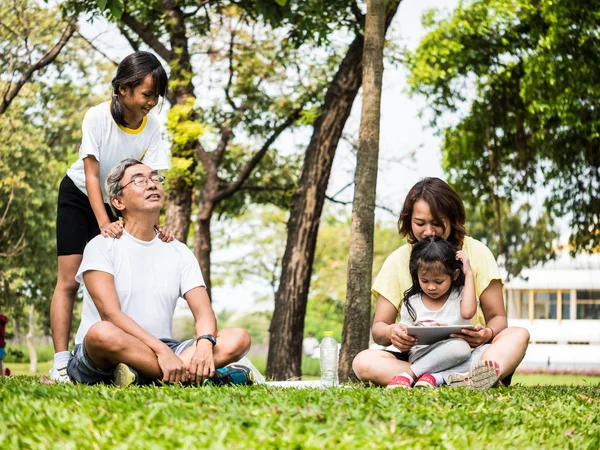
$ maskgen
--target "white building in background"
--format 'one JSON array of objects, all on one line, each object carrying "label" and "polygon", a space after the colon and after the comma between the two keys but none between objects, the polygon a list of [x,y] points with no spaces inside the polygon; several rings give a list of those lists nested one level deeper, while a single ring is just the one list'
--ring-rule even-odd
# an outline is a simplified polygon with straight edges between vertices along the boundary
[{"label": "white building in background", "polygon": [[531,335],[530,345],[520,368],[576,369],[600,369],[600,253],[579,255],[572,259],[567,252],[562,252],[555,260],[533,268],[524,270],[520,276],[505,283],[505,295],[509,326],[520,326],[528,329]]}]

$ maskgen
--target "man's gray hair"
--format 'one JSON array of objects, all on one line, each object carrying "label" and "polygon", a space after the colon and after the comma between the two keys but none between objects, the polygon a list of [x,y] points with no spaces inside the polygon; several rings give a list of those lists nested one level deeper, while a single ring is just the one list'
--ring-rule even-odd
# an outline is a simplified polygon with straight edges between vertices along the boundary
[{"label": "man's gray hair", "polygon": [[132,166],[142,164],[142,162],[134,158],[126,158],[115,165],[109,172],[106,179],[105,187],[109,200],[109,204],[116,217],[122,217],[122,213],[113,206],[112,201],[113,198],[117,197],[122,189],[121,183],[126,169]]}]

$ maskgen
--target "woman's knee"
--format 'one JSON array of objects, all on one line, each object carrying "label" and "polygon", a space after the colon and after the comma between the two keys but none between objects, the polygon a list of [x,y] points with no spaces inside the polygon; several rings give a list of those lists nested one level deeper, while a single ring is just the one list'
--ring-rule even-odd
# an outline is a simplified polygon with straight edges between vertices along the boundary
[{"label": "woman's knee", "polygon": [[515,334],[519,339],[520,340],[526,344],[528,344],[530,339],[530,334],[528,330],[524,328],[520,327],[513,327],[515,330]]},{"label": "woman's knee", "polygon": [[528,330],[524,328],[520,327],[508,327],[498,334],[499,340],[510,339],[514,343],[518,343],[526,346],[529,342],[530,338],[530,334]]},{"label": "woman's knee", "polygon": [[369,379],[366,375],[370,370],[374,363],[374,361],[381,352],[381,350],[372,350],[368,349],[362,351],[355,356],[352,363],[352,368],[355,374],[359,379],[364,381]]}]

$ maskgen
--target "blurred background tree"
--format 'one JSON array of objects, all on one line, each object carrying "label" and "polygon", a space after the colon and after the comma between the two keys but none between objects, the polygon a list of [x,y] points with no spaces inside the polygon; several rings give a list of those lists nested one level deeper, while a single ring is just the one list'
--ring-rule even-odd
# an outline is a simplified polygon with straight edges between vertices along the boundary
[{"label": "blurred background tree", "polygon": [[[431,122],[444,136],[444,168],[450,182],[462,195],[470,209],[469,217],[480,217],[487,227],[471,227],[502,256],[509,271],[515,276],[523,267],[552,257],[552,240],[558,236],[552,222],[556,217],[568,217],[572,231],[569,241],[573,252],[594,250],[600,243],[598,228],[600,221],[600,110],[598,102],[600,91],[600,69],[595,62],[600,55],[600,36],[598,32],[600,10],[598,2],[577,3],[561,0],[478,0],[463,3],[451,14],[444,16],[432,11],[424,17],[424,23],[430,30],[414,52],[408,52],[406,62],[411,74],[409,80],[412,92],[426,96]],[[547,192],[543,211],[535,211],[528,203],[528,195],[541,190]],[[460,118],[452,124],[449,113]],[[541,251],[532,252],[533,244]]]}]

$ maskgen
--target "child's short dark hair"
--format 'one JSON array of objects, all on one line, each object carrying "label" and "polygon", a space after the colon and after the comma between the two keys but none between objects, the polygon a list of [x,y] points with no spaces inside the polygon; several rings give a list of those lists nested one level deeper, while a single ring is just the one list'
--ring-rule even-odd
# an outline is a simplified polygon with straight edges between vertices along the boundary
[{"label": "child's short dark hair", "polygon": [[[457,249],[447,240],[437,236],[431,236],[423,239],[414,244],[412,248],[409,265],[409,270],[413,284],[404,294],[403,301],[412,320],[416,322],[416,313],[410,303],[409,298],[414,295],[422,292],[419,281],[418,272],[420,268],[427,267],[436,267],[451,276],[453,280],[452,284],[452,288],[460,287],[464,285],[464,275],[461,269],[461,262],[456,259],[456,255]],[[457,268],[460,274],[454,279]]]}]

